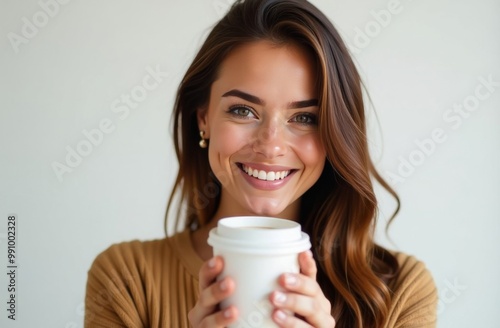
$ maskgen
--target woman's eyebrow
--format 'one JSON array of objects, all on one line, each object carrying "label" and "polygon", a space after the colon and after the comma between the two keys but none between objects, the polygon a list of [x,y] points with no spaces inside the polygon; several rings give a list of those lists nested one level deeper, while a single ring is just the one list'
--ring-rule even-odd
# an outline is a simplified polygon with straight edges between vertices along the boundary
[{"label": "woman's eyebrow", "polygon": [[[223,97],[234,96],[245,100],[258,105],[265,106],[265,101],[264,101],[256,96],[247,93],[237,89],[233,89],[221,95]],[[307,107],[318,106],[318,99],[310,99],[308,100],[296,101],[290,102],[287,106],[288,109],[304,108]]]},{"label": "woman's eyebrow", "polygon": [[264,106],[265,102],[261,99],[253,95],[251,95],[240,90],[236,89],[233,89],[223,94],[222,97],[235,96],[253,103],[259,105]]},{"label": "woman's eyebrow", "polygon": [[309,99],[311,100],[295,101],[288,104],[287,108],[292,109],[309,107],[316,106],[318,106],[318,102],[319,103],[317,99]]}]

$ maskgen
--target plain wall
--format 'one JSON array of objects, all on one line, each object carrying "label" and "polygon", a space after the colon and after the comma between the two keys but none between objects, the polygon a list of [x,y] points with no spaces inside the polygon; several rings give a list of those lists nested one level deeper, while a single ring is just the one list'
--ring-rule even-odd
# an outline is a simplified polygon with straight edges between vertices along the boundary
[{"label": "plain wall", "polygon": [[[17,214],[17,322],[7,319],[6,304],[7,274],[0,275],[0,326],[5,327],[82,327],[85,289],[87,271],[96,255],[113,243],[134,239],[144,240],[164,237],[163,222],[167,199],[177,168],[172,146],[170,117],[176,88],[205,35],[228,7],[229,0],[68,1],[64,4],[46,0],[10,1],[2,0],[0,14],[0,237],[0,263],[3,273],[7,265],[7,215]],[[403,207],[389,231],[392,243],[384,235],[383,226],[394,208],[394,201],[379,189],[381,205],[377,239],[386,246],[412,254],[427,264],[440,291],[439,327],[498,327],[500,296],[500,169],[500,83],[499,1],[429,0],[373,1],[317,0],[313,2],[333,20],[353,52],[374,105],[367,106],[373,156],[379,170],[393,185],[401,197]],[[99,128],[108,131],[90,147],[84,132]],[[141,86],[152,70],[161,71],[155,75],[157,83],[142,95]],[[58,177],[53,168],[56,162],[66,165],[67,155],[74,168]],[[86,154],[79,162],[68,154],[78,149]],[[127,105],[122,97],[135,93],[136,104]],[[484,80],[492,80],[489,89],[482,87]]]}]

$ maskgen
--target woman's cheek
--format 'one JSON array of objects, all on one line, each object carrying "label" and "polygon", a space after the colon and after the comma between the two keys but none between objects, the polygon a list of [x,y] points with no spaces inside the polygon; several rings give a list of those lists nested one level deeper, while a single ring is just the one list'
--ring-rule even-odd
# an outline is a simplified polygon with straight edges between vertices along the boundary
[{"label": "woman's cheek", "polygon": [[237,125],[221,124],[223,125],[216,126],[212,129],[209,150],[209,158],[211,167],[214,172],[231,170],[231,164],[234,155],[239,156],[235,159],[241,160],[244,155],[244,150],[251,138],[247,130]]},{"label": "woman's cheek", "polygon": [[216,128],[214,132],[215,139],[214,145],[214,149],[218,151],[219,153],[227,155],[231,155],[235,153],[246,146],[250,139],[247,129],[237,126],[227,126],[223,125]]},{"label": "woman's cheek", "polygon": [[326,156],[326,152],[319,139],[319,136],[316,134],[311,134],[306,136],[301,136],[300,138],[296,138],[295,144],[296,146],[296,152],[302,162],[305,166],[316,165],[324,163],[324,160]]}]

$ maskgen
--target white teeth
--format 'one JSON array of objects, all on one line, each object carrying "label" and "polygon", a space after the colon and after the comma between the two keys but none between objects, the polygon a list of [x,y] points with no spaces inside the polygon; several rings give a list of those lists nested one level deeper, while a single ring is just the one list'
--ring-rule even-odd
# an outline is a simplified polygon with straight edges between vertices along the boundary
[{"label": "white teeth", "polygon": [[268,171],[266,179],[269,181],[273,181],[275,180],[275,176],[276,176],[275,172],[271,172],[273,171],[269,172]]},{"label": "white teeth", "polygon": [[266,176],[267,176],[266,172],[261,170],[262,171],[259,171],[258,175],[258,179],[262,180],[266,180]]},{"label": "white teeth", "polygon": [[283,179],[289,175],[290,171],[282,171],[276,172],[272,171],[268,172],[261,170],[253,169],[244,165],[242,165],[243,170],[250,176],[257,178],[261,180],[273,181],[281,179]]}]

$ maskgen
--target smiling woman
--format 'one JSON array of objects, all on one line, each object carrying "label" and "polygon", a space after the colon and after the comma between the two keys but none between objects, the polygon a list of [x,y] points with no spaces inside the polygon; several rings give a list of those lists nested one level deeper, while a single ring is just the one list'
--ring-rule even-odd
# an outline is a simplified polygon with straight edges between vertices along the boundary
[{"label": "smiling woman", "polygon": [[[213,256],[213,250],[207,243],[208,232],[224,217],[248,215],[272,216],[299,222],[312,239],[313,251],[299,254],[300,273],[283,275],[278,279],[282,290],[271,293],[272,318],[278,327],[435,327],[437,297],[433,280],[423,264],[410,256],[384,249],[373,241],[373,228],[377,206],[372,181],[376,181],[397,199],[397,195],[378,174],[369,156],[361,82],[355,66],[344,44],[333,26],[321,12],[308,2],[296,0],[238,0],[210,33],[181,82],[174,109],[174,142],[180,167],[167,210],[172,214],[175,196],[180,195],[176,226],[182,231],[164,239],[146,242],[135,241],[112,246],[95,260],[88,276],[85,323],[87,327],[127,326],[131,327],[224,327],[238,320],[238,310],[234,305],[221,309],[219,305],[238,288],[230,277],[216,281],[224,266],[223,258]],[[198,204],[195,190],[213,190],[205,203]]]},{"label": "smiling woman", "polygon": [[299,220],[299,199],[318,179],[323,169],[326,154],[321,142],[317,125],[318,103],[314,77],[315,70],[307,53],[297,46],[289,45],[278,46],[268,41],[256,41],[241,46],[231,52],[221,65],[218,78],[212,85],[208,105],[198,108],[198,128],[205,132],[204,137],[209,139],[208,158],[211,169],[218,181],[224,181],[219,204],[210,222],[214,223],[220,218],[235,215],[264,215]]}]

